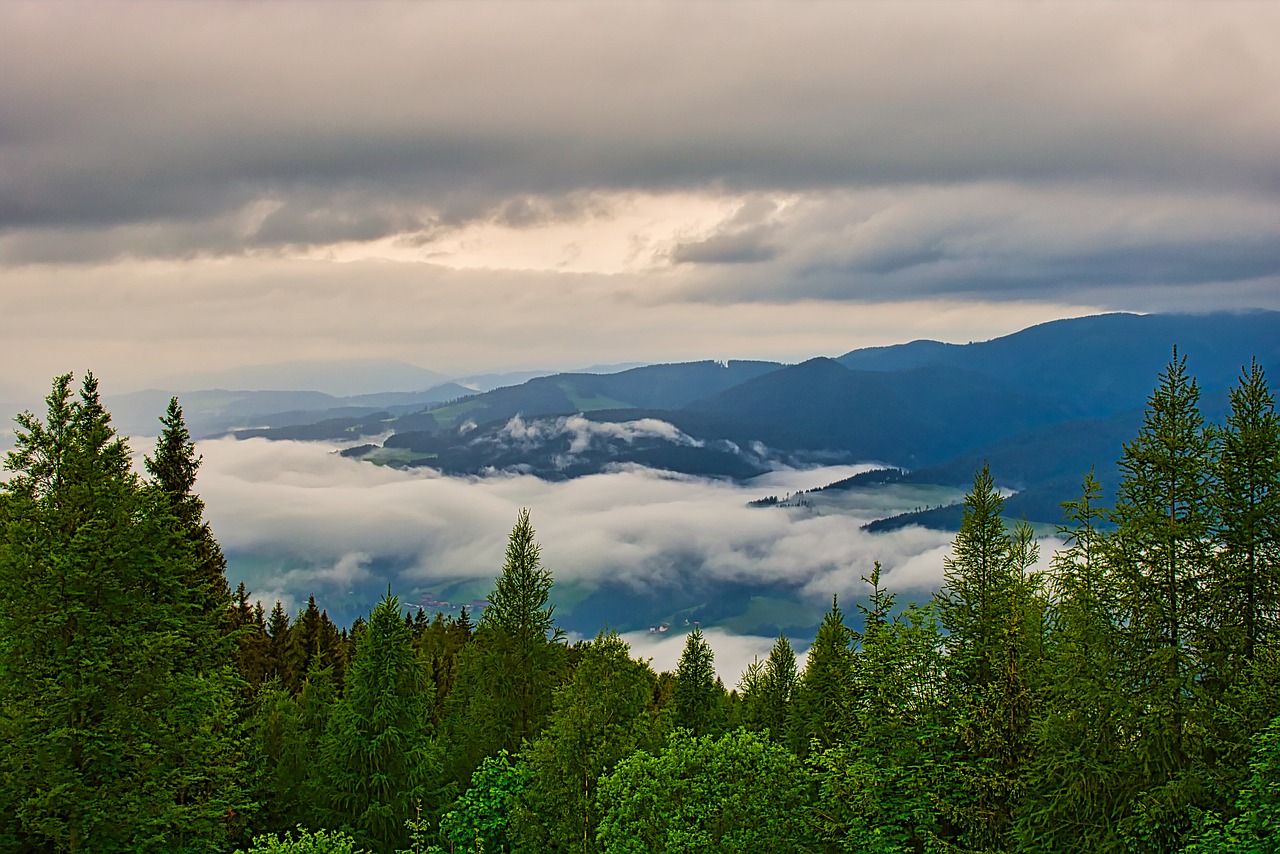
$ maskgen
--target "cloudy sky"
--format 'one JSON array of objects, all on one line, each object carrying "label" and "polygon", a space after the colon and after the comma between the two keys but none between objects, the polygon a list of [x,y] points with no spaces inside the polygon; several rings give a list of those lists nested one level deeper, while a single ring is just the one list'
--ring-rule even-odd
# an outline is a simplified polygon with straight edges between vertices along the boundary
[{"label": "cloudy sky", "polygon": [[179,371],[311,359],[397,359],[445,372],[747,356],[791,360],[922,337],[956,341],[983,339],[1051,318],[1114,309],[1145,311],[1280,305],[1280,3],[740,3],[732,2],[134,3],[9,1],[0,5],[0,398],[46,385],[54,372],[95,369],[108,391],[127,391]]}]

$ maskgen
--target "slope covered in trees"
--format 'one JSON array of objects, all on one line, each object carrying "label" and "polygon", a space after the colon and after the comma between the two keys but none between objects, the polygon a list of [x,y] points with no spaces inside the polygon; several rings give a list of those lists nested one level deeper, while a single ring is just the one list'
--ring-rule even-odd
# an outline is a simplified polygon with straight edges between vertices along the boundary
[{"label": "slope covered in trees", "polygon": [[1159,375],[1136,430],[1120,448],[1114,503],[1105,501],[1095,476],[1083,471],[1062,519],[1062,546],[1045,565],[1027,525],[1012,524],[988,464],[976,468],[938,595],[925,604],[899,603],[870,566],[865,590],[838,592],[801,669],[786,637],[730,691],[715,677],[714,651],[695,627],[674,672],[656,673],[611,632],[570,644],[555,627],[553,586],[527,510],[518,517],[481,619],[406,614],[392,593],[349,629],[338,629],[313,600],[292,619],[279,604],[269,613],[242,587],[228,593],[219,552],[193,489],[199,462],[174,402],[145,478],[135,473],[88,376],[76,397],[66,376],[55,381],[44,419],[24,413],[0,497],[0,837],[9,851],[348,851],[1211,852],[1276,850],[1280,697],[1280,423],[1265,375],[1257,363],[1241,372],[1219,424],[1202,413],[1200,387],[1177,354]]}]

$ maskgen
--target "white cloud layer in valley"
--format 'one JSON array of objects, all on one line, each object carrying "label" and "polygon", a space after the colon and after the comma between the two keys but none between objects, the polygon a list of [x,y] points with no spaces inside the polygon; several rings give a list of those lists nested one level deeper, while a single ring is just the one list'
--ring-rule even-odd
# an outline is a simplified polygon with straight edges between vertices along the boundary
[{"label": "white cloud layer in valley", "polygon": [[[940,584],[949,535],[916,528],[874,535],[859,530],[859,517],[746,506],[747,500],[824,485],[867,467],[837,466],[817,470],[776,472],[743,486],[636,468],[556,483],[519,475],[466,478],[443,477],[427,469],[403,471],[342,458],[324,444],[223,439],[199,444],[204,460],[198,485],[216,536],[232,556],[232,583],[239,572],[266,573],[246,579],[255,598],[281,599],[293,610],[313,592],[320,599],[365,591],[436,589],[458,580],[474,580],[481,597],[501,570],[507,536],[521,507],[530,507],[545,563],[558,583],[590,588],[595,580],[606,579],[636,593],[688,584],[687,571],[719,582],[787,584],[820,615],[835,592],[850,604],[864,592],[860,579],[877,559],[885,566],[885,581],[906,599],[924,599]],[[395,577],[380,576],[374,558],[394,557]],[[766,638],[742,641],[743,656],[755,655]],[[252,567],[237,564],[236,556],[255,555],[263,562]],[[664,647],[644,655],[664,656]]]}]

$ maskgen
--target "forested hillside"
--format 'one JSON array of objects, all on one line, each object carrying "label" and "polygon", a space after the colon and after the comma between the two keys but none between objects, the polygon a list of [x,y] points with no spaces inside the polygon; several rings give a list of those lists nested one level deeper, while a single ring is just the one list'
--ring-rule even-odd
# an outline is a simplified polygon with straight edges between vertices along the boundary
[{"label": "forested hillside", "polygon": [[487,605],[477,618],[407,613],[392,592],[350,628],[337,627],[313,600],[293,618],[278,604],[269,612],[242,586],[229,592],[223,558],[194,489],[199,460],[175,400],[142,476],[134,471],[89,375],[75,395],[68,375],[55,380],[44,417],[23,413],[0,495],[0,848],[17,852],[695,852],[1266,852],[1280,845],[1280,424],[1263,370],[1255,362],[1237,378],[1218,424],[1203,416],[1199,386],[1175,351],[1121,446],[1113,501],[1104,501],[1097,478],[1083,466],[1060,528],[1065,543],[1044,572],[1031,528],[1009,522],[989,464],[978,461],[945,569],[945,584],[928,603],[904,603],[882,586],[879,564],[866,567],[863,590],[832,590],[831,606],[801,667],[785,636],[732,687],[715,678],[714,651],[695,626],[674,672],[657,673],[605,627],[593,640],[568,643],[556,626],[554,580],[542,560],[529,510],[517,517]]}]

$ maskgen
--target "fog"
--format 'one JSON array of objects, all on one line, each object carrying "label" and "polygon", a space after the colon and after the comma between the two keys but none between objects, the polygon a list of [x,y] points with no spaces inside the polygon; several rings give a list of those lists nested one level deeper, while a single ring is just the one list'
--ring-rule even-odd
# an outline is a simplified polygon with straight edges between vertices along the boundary
[{"label": "fog", "polygon": [[[878,559],[883,565],[885,583],[907,599],[924,599],[940,585],[949,535],[917,528],[875,535],[859,530],[864,517],[793,508],[750,508],[748,500],[818,487],[868,468],[864,465],[776,471],[744,486],[634,467],[562,482],[549,482],[525,475],[496,474],[486,477],[446,477],[428,469],[396,470],[340,457],[336,446],[312,443],[223,439],[199,443],[203,463],[197,487],[216,536],[231,557],[229,576],[233,586],[241,580],[269,607],[278,598],[292,612],[313,593],[319,602],[360,600],[364,611],[384,591],[437,590],[463,580],[482,598],[501,569],[507,538],[520,508],[529,507],[544,561],[557,583],[581,595],[603,581],[637,596],[694,582],[789,585],[817,618],[837,593],[849,605],[864,592],[861,579]],[[734,685],[744,663],[768,650],[775,638],[738,637],[704,626],[712,635],[725,684]],[[655,657],[655,666],[664,667],[678,655],[685,627],[672,625],[669,637],[628,636],[638,655]]]}]

